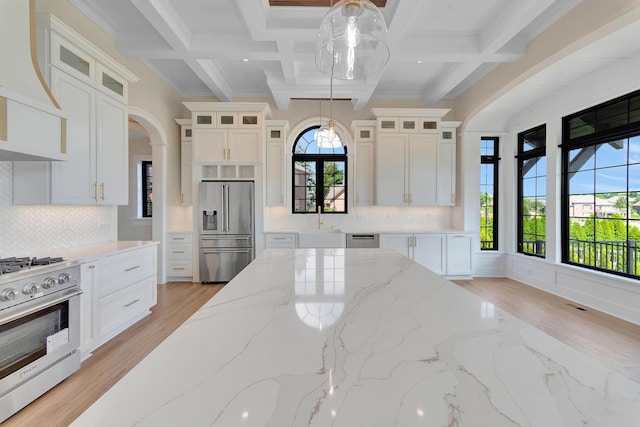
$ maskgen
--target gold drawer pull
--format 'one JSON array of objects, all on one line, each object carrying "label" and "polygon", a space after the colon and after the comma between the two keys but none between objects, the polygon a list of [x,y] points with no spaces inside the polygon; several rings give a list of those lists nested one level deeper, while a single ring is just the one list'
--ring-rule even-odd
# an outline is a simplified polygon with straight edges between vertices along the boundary
[{"label": "gold drawer pull", "polygon": [[139,266],[141,265],[137,265],[132,267],[131,267],[124,270],[126,272],[128,272],[134,270],[141,267]]},{"label": "gold drawer pull", "polygon": [[173,270],[185,270],[185,268],[183,267],[174,267]]},{"label": "gold drawer pull", "polygon": [[184,251],[174,251],[173,253],[178,254],[182,254],[186,252]]},{"label": "gold drawer pull", "polygon": [[141,300],[139,299],[135,299],[135,300],[123,306],[125,307],[122,308],[127,308],[135,304]]}]

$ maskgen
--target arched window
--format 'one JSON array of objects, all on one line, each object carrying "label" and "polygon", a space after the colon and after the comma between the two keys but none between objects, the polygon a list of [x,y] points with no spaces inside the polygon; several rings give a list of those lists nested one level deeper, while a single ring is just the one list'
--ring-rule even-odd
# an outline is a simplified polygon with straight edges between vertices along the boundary
[{"label": "arched window", "polygon": [[347,213],[347,152],[346,147],[334,148],[321,148],[317,146],[315,136],[319,126],[313,126],[303,131],[297,138],[293,146],[292,161],[292,190],[293,198],[292,209],[293,213]]}]

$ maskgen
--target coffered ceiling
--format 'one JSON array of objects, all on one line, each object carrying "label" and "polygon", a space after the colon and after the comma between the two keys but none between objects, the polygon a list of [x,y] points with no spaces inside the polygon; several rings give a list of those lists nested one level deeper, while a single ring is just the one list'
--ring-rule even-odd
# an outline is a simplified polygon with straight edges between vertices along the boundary
[{"label": "coffered ceiling", "polygon": [[[118,50],[126,56],[141,60],[161,75],[185,96],[214,96],[223,102],[244,98],[272,98],[279,109],[287,110],[291,98],[319,98],[328,96],[329,78],[316,69],[314,52],[318,29],[322,18],[327,11],[330,1],[307,0],[69,0],[91,19],[114,37]],[[389,30],[388,41],[392,57],[384,70],[363,80],[355,81],[334,80],[334,97],[351,99],[356,109],[363,109],[371,99],[420,99],[427,107],[441,100],[455,98],[498,64],[518,60],[526,51],[528,42],[576,5],[581,0],[385,0],[379,2]]]}]

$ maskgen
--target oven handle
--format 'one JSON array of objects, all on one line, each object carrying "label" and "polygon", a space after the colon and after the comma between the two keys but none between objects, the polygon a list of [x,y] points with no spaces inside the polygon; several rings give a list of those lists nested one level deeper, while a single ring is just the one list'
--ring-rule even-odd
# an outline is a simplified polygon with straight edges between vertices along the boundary
[{"label": "oven handle", "polygon": [[38,299],[37,303],[36,305],[28,304],[28,308],[19,311],[9,315],[0,320],[0,325],[8,323],[51,306],[70,299],[81,294],[82,294],[82,289],[75,287],[63,291],[62,294],[51,297],[45,297]]}]

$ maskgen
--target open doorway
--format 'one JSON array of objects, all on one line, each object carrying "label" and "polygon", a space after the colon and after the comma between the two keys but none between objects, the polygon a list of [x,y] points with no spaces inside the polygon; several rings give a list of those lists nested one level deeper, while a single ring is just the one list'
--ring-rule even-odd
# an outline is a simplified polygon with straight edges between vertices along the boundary
[{"label": "open doorway", "polygon": [[152,148],[147,131],[134,119],[130,117],[129,122],[129,204],[118,206],[118,240],[152,240],[153,188],[153,173]]}]

